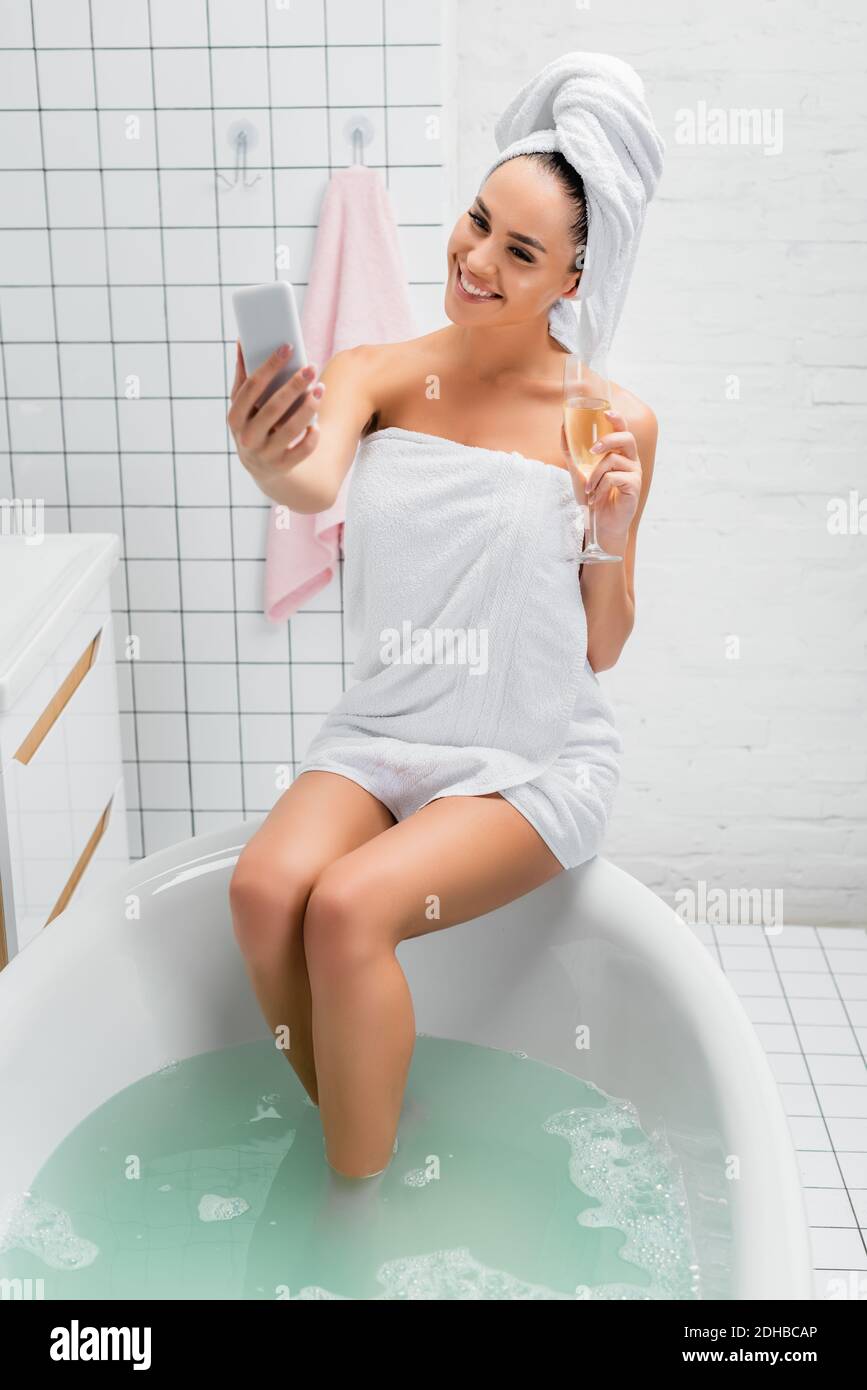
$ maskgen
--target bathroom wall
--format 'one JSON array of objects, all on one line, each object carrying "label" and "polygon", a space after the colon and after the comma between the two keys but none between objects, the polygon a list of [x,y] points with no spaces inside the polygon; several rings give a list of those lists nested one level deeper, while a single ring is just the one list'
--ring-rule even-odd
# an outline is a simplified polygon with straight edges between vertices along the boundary
[{"label": "bathroom wall", "polygon": [[[867,872],[863,703],[865,684],[865,536],[829,532],[828,506],[862,488],[858,444],[865,405],[863,229],[853,202],[861,182],[863,15],[827,12],[797,0],[781,15],[773,0],[736,0],[727,9],[543,0],[532,8],[507,0],[394,0],[6,0],[0,7],[0,496],[44,497],[49,530],[117,531],[124,551],[113,585],[132,850],[137,855],[268,809],[346,680],[340,576],[291,622],[274,628],[261,614],[268,504],[237,461],[224,422],[234,360],[233,287],[274,276],[275,245],[291,249],[290,277],[304,290],[321,199],[331,171],[352,158],[343,123],[365,111],[377,130],[365,160],[381,169],[394,201],[419,334],[441,324],[445,237],[494,154],[493,122],[517,87],[543,63],[572,47],[614,52],[637,65],[667,146],[666,171],[649,219],[612,359],[612,374],[655,409],[661,428],[656,470],[638,544],[636,627],[616,667],[600,676],[617,708],[626,743],[623,777],[606,853],[671,900],[683,887],[784,889],[787,921],[863,922]],[[711,107],[782,111],[782,146],[680,140],[682,117]],[[236,189],[229,130],[240,117],[256,126],[248,190]],[[442,116],[442,139],[430,140],[429,114]],[[140,382],[141,400],[127,399],[131,377]]]},{"label": "bathroom wall", "polygon": [[[571,49],[611,52],[638,68],[667,148],[664,178],[649,212],[635,273],[611,357],[611,375],[654,409],[660,428],[657,462],[637,546],[636,625],[617,665],[599,676],[619,712],[626,748],[621,786],[605,852],[673,902],[678,891],[784,889],[785,921],[805,923],[864,922],[867,893],[867,744],[863,711],[867,684],[867,494],[862,456],[867,382],[863,192],[864,49],[867,15],[856,7],[737,0],[723,8],[672,0],[656,6],[625,0],[615,6],[547,0],[529,10],[515,0],[475,0],[461,8],[453,119],[460,130],[453,211],[468,204],[492,155],[494,120],[519,86],[543,64]],[[718,122],[719,142],[709,143],[707,118],[711,109],[759,111],[767,125],[751,143],[739,142],[740,120]]]},{"label": "bathroom wall", "polygon": [[[437,0],[244,0],[5,0],[0,9],[0,350],[4,396],[0,413],[0,497],[43,498],[47,531],[117,532],[123,556],[112,583],[132,853],[136,856],[268,810],[291,779],[299,757],[345,683],[341,574],[288,624],[271,625],[262,614],[266,525],[270,504],[238,462],[226,424],[237,337],[230,294],[236,286],[275,278],[275,248],[289,248],[288,271],[303,300],[321,200],[332,171],[353,159],[345,121],[363,112],[375,128],[364,162],[381,170],[393,201],[419,334],[441,323],[445,144],[428,117],[442,115],[442,12]],[[234,124],[253,123],[247,187],[235,187]]]}]

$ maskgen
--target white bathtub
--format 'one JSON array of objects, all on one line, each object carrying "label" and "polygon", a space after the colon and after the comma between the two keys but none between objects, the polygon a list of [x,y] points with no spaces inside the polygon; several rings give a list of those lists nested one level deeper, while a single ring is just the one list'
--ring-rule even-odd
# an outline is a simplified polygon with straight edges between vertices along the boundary
[{"label": "white bathtub", "polygon": [[[646,1132],[660,1126],[682,1165],[704,1298],[814,1298],[809,1237],[797,1164],[781,1100],[764,1052],[732,987],[685,923],[650,890],[600,856],[495,913],[400,945],[399,956],[412,988],[418,1031],[507,1050],[519,1049],[634,1103]],[[111,1095],[169,1061],[269,1036],[232,933],[226,888],[239,852],[261,820],[180,843],[136,863],[112,882],[66,909],[0,975],[0,1216],[68,1132]],[[721,1178],[723,1155],[739,1159],[740,1179]],[[592,1047],[576,1051],[574,1030],[588,1024]]]}]

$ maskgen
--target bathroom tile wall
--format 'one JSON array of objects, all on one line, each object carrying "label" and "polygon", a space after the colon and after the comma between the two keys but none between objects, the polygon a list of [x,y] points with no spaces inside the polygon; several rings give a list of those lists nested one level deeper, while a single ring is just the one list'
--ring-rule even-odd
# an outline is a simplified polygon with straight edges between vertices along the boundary
[{"label": "bathroom tile wall", "polygon": [[[267,812],[290,780],[307,743],[346,682],[342,613],[342,562],[332,583],[287,624],[273,625],[263,617],[264,553],[269,504],[237,460],[225,422],[236,354],[232,289],[275,277],[275,247],[289,249],[279,273],[297,284],[302,305],[322,197],[332,171],[353,159],[347,118],[364,113],[375,129],[364,160],[381,171],[395,208],[418,334],[441,324],[445,201],[443,139],[429,118],[443,115],[443,6],[436,0],[244,0],[4,0],[0,7],[0,498],[44,498],[47,531],[117,532],[123,553],[112,583],[132,853],[138,857],[189,836]],[[235,133],[239,121],[251,123],[247,187],[235,187]]]},{"label": "bathroom tile wall", "polygon": [[867,501],[862,444],[867,403],[865,360],[864,80],[867,11],[858,6],[815,6],[811,0],[734,0],[725,7],[623,0],[615,6],[556,0],[529,9],[513,0],[474,0],[461,6],[457,76],[460,99],[456,197],[470,198],[492,154],[494,124],[506,100],[542,65],[570,49],[615,54],[636,66],[667,148],[663,179],[649,214],[611,360],[612,376],[654,408],[660,429],[656,468],[637,544],[636,625],[617,665],[599,676],[618,712],[626,746],[621,787],[607,842],[608,856],[673,902],[680,888],[784,889],[787,923],[862,923],[867,919],[867,749],[863,708],[867,681]]},{"label": "bathroom tile wall", "polygon": [[771,936],[755,925],[733,929],[701,923],[693,929],[736,990],[766,1052],[785,1109],[801,1175],[813,1257],[815,1296],[820,1299],[867,1299],[867,1088],[864,1067],[867,1029],[867,933],[863,928],[792,926]]}]

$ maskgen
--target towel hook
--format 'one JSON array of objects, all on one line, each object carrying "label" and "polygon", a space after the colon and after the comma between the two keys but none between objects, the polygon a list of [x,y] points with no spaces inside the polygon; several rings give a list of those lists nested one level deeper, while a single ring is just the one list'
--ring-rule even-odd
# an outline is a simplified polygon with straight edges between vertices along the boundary
[{"label": "towel hook", "polygon": [[261,179],[262,175],[258,174],[252,179],[247,179],[247,151],[253,149],[258,142],[258,131],[251,122],[241,119],[231,125],[227,133],[228,142],[235,147],[235,162],[234,179],[231,180],[218,171],[218,177],[231,188],[239,186],[250,188]]},{"label": "towel hook", "polygon": [[374,137],[374,127],[367,116],[361,114],[348,119],[344,126],[344,137],[352,142],[353,156],[352,160],[353,164],[364,164],[363,150],[366,145],[370,144]]}]

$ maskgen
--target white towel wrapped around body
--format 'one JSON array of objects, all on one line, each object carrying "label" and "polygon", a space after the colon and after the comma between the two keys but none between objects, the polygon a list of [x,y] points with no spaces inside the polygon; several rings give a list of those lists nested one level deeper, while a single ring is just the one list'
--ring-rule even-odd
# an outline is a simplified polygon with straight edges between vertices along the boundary
[{"label": "white towel wrapped around body", "polygon": [[500,154],[487,171],[485,179],[505,160],[534,151],[559,150],[582,177],[587,201],[588,242],[575,264],[583,269],[579,291],[579,321],[570,300],[560,298],[549,313],[550,332],[570,350],[589,360],[609,352],[630,281],[647,207],[661,176],[665,148],[646,103],[642,78],[628,63],[609,54],[570,51],[548,64],[522,86],[495,124],[495,138]]},{"label": "white towel wrapped around body", "polygon": [[597,852],[619,776],[620,739],[609,704],[586,658],[587,634],[577,562],[584,533],[569,471],[512,453],[472,446],[398,427],[387,427],[361,439],[348,495],[345,540],[345,609],[354,661],[348,686],[308,748],[297,772],[318,769],[342,773],[376,795],[400,821],[437,797],[501,791],[531,822],[567,868]]}]

